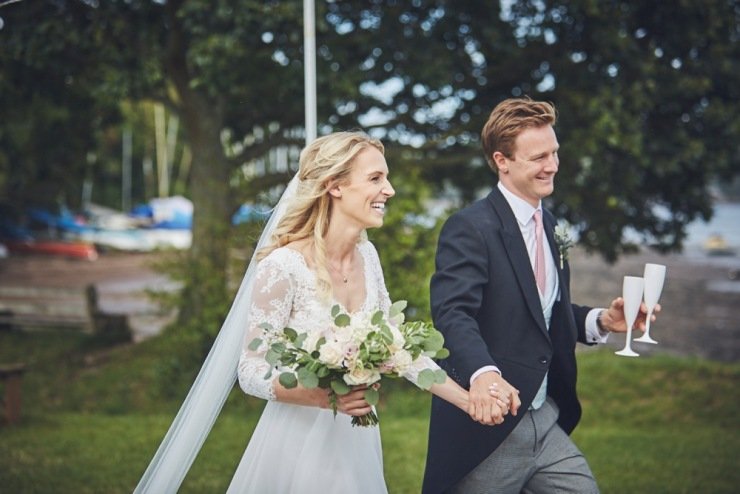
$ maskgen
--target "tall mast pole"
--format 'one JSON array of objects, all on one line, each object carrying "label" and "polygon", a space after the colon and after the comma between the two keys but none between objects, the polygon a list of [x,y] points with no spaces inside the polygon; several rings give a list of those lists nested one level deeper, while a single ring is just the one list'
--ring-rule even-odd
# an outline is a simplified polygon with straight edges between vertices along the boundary
[{"label": "tall mast pole", "polygon": [[304,77],[305,99],[305,121],[306,145],[316,139],[317,135],[317,107],[316,84],[316,54],[315,31],[315,15],[314,0],[304,0],[303,4],[304,24]]}]

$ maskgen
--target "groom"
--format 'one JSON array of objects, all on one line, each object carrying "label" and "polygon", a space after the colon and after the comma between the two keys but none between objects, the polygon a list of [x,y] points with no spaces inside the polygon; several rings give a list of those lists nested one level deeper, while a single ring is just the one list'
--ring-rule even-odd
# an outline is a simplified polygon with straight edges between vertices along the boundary
[{"label": "groom", "polygon": [[[443,334],[451,356],[441,363],[447,373],[470,391],[470,416],[436,397],[432,404],[427,461],[423,489],[424,494],[449,493],[535,493],[568,492],[580,494],[598,492],[595,479],[583,455],[568,436],[578,422],[582,412],[576,393],[575,341],[590,344],[603,342],[610,331],[626,332],[621,298],[614,299],[607,310],[578,306],[570,303],[570,271],[554,236],[555,218],[543,208],[540,200],[552,194],[559,163],[557,138],[553,129],[557,116],[552,104],[522,98],[505,100],[495,107],[481,133],[485,157],[500,180],[487,197],[452,215],[441,231],[436,258],[436,271],[431,282],[431,305],[435,325]],[[645,309],[643,304],[637,327],[644,328]]]}]

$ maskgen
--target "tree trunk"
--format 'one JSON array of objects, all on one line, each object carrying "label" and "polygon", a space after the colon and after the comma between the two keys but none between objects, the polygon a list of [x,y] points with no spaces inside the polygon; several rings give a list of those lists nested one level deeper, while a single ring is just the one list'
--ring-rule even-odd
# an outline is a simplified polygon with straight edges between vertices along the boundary
[{"label": "tree trunk", "polygon": [[222,124],[218,111],[200,102],[183,102],[184,117],[183,122],[193,154],[190,191],[194,206],[193,229],[193,241],[186,268],[187,275],[179,322],[199,325],[198,331],[208,335],[215,335],[228,307],[226,278],[228,257],[229,219],[232,208],[229,181],[231,172],[230,165],[224,153],[219,134]]},{"label": "tree trunk", "polygon": [[167,75],[176,91],[179,111],[183,126],[192,154],[190,191],[194,207],[192,235],[193,241],[184,272],[184,288],[179,315],[178,328],[194,329],[196,335],[203,336],[204,351],[210,346],[210,337],[216,334],[228,308],[227,287],[227,260],[231,205],[229,182],[231,170],[220,139],[220,131],[224,127],[222,105],[217,96],[210,97],[192,86],[192,77],[187,60],[188,44],[177,13],[182,5],[182,1],[169,1],[164,6],[169,25],[166,56],[164,62]]}]

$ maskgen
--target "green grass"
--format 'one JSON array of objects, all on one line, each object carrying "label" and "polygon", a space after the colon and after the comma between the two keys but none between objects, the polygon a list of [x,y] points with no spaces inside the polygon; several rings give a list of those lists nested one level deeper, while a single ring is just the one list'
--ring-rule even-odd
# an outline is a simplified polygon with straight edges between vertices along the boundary
[{"label": "green grass", "polygon": [[[24,379],[23,419],[17,426],[0,426],[0,492],[47,493],[124,493],[132,490],[164,434],[194,373],[185,371],[187,359],[176,359],[178,345],[188,344],[164,337],[141,345],[109,349],[78,333],[4,333],[0,334],[0,362],[26,361],[30,367]],[[579,353],[579,387],[585,414],[573,437],[588,459],[603,493],[732,493],[740,486],[740,392],[738,388],[740,365],[663,356],[622,360],[606,350]],[[384,384],[380,412],[387,486],[392,494],[418,493],[424,466],[429,396],[402,381]],[[183,485],[181,493],[224,493],[264,404],[234,391]]]}]

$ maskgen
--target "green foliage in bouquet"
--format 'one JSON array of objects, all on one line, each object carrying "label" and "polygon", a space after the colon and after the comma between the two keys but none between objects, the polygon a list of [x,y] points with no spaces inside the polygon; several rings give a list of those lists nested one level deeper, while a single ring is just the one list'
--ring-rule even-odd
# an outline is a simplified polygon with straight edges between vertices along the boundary
[{"label": "green foliage in bouquet", "polygon": [[[318,387],[328,391],[333,412],[337,413],[337,397],[348,393],[356,386],[365,386],[364,397],[369,404],[376,405],[379,400],[379,393],[375,384],[383,377],[398,378],[422,363],[421,358],[445,359],[450,353],[444,347],[444,337],[430,323],[421,321],[405,322],[406,301],[397,301],[391,305],[387,316],[383,311],[356,314],[351,317],[336,304],[331,310],[332,326],[316,334],[300,333],[289,327],[277,331],[265,322],[261,325],[265,338],[255,338],[249,345],[250,350],[255,351],[266,345],[265,359],[272,366],[265,378],[270,378],[274,369],[281,369],[278,382],[287,389],[299,386],[310,389]],[[447,379],[444,370],[424,368],[418,372],[417,385],[423,389],[429,389],[436,383],[441,384]],[[369,415],[352,418],[353,425],[368,426],[378,424],[378,418],[372,411]]]}]

